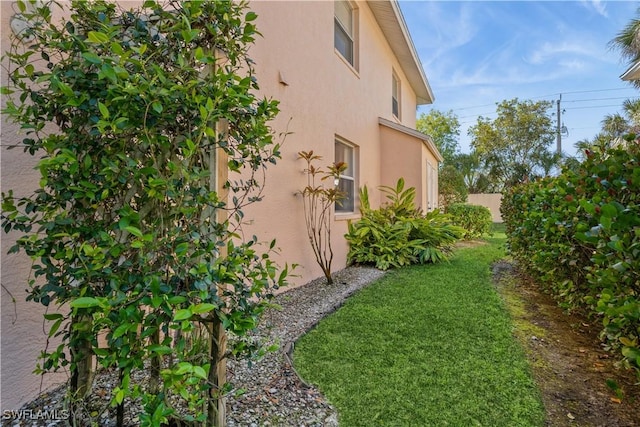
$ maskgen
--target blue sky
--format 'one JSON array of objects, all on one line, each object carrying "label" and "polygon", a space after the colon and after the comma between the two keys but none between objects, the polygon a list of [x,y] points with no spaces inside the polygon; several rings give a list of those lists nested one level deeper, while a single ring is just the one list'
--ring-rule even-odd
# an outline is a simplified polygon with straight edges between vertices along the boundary
[{"label": "blue sky", "polygon": [[495,104],[506,99],[557,100],[562,93],[562,121],[570,133],[563,140],[563,151],[574,155],[574,142],[597,135],[603,116],[621,111],[620,106],[625,99],[639,97],[640,92],[618,78],[628,67],[619,54],[607,45],[636,15],[640,2],[624,1],[435,1],[401,0],[400,5],[417,51],[435,96],[435,102],[429,106],[420,106],[418,113],[435,109],[455,112],[461,123],[460,145],[463,152],[468,152],[470,139],[467,135],[467,127],[475,125],[478,115],[495,119]]}]

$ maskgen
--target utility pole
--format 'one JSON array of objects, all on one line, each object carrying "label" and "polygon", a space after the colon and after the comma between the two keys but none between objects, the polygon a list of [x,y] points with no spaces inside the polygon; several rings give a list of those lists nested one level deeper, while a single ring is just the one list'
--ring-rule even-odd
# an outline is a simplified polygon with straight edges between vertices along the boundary
[{"label": "utility pole", "polygon": [[559,94],[559,98],[557,101],[557,133],[556,137],[557,147],[557,153],[560,154],[562,153],[562,136],[561,113],[561,104],[562,94]]}]

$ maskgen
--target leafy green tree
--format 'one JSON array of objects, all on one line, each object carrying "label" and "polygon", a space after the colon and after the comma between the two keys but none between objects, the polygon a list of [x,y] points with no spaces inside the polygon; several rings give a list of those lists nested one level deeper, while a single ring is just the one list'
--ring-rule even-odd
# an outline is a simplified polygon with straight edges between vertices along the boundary
[{"label": "leafy green tree", "polygon": [[578,159],[582,160],[586,159],[585,152],[590,149],[592,145],[592,141],[587,138],[584,138],[584,139],[577,141],[574,145],[578,153]]},{"label": "leafy green tree", "polygon": [[471,153],[463,153],[456,156],[453,163],[454,168],[461,174],[468,193],[474,194],[494,191],[491,187],[491,183],[484,169],[479,155],[475,151]]},{"label": "leafy green tree", "polygon": [[465,186],[464,176],[452,165],[446,165],[440,169],[438,178],[439,184],[440,206],[445,209],[450,205],[456,203],[466,203],[468,192],[466,184]]},{"label": "leafy green tree", "polygon": [[[31,197],[15,197],[10,190],[2,195],[2,225],[5,232],[14,231],[22,234],[10,252],[25,251],[34,261],[28,299],[57,309],[44,316],[50,321],[49,336],[61,337],[60,347],[43,349],[39,372],[70,370],[73,416],[79,425],[98,425],[95,415],[116,406],[117,425],[123,425],[124,402],[138,400],[145,410],[139,416],[140,425],[157,426],[170,423],[224,425],[225,359],[229,356],[251,356],[262,350],[246,337],[269,302],[273,289],[285,283],[286,267],[281,273],[269,257],[269,249],[260,250],[256,238],[244,241],[237,232],[245,205],[260,199],[264,169],[279,158],[279,148],[267,123],[278,114],[277,101],[256,98],[258,87],[248,49],[256,36],[255,17],[244,2],[146,1],[139,10],[123,11],[113,3],[100,0],[92,2],[76,1],[62,5],[72,10],[69,21],[55,22],[48,3],[26,18],[34,25],[26,34],[31,39],[26,47],[17,40],[8,54],[10,84],[2,90],[9,98],[4,113],[20,125],[27,137],[23,140],[24,151],[39,157],[40,186]],[[118,371],[119,382],[103,408],[88,408],[76,403],[90,390],[92,358],[102,367]],[[132,372],[149,368],[149,387],[132,382]]]},{"label": "leafy green tree", "polygon": [[539,167],[541,172],[541,176],[550,176],[554,171],[558,171],[561,167],[564,158],[564,154],[555,151],[546,150],[538,153],[534,156],[535,160]]},{"label": "leafy green tree", "polygon": [[640,186],[638,163],[640,147],[632,134],[624,137],[630,143],[625,147],[615,147],[602,152],[589,152],[585,160],[572,169],[564,169],[561,175],[510,188],[503,196],[501,211],[505,221],[510,251],[525,270],[558,299],[565,309],[579,308],[602,320],[601,337],[609,350],[619,349],[626,360],[621,364],[635,368],[640,380],[640,348],[638,340],[638,331],[640,327],[640,300],[640,252],[636,249],[640,243],[640,236],[635,232],[640,226],[640,206],[637,202]]},{"label": "leafy green tree", "polygon": [[[638,36],[640,33],[640,19],[637,17],[632,19],[618,35],[608,43],[610,47],[619,51],[624,59],[628,61],[629,65],[632,65],[640,61],[640,37]],[[636,80],[636,81],[631,82],[634,86],[640,88],[640,81]],[[635,14],[640,15],[640,7]]]},{"label": "leafy green tree", "polygon": [[472,146],[479,156],[487,170],[493,186],[500,191],[509,186],[526,181],[540,175],[544,172],[542,162],[547,156],[556,134],[552,119],[548,112],[552,104],[547,101],[534,102],[529,100],[521,101],[517,99],[507,100],[497,104],[497,118],[493,120],[482,117],[478,118],[477,124],[470,128],[469,133],[472,138]]},{"label": "leafy green tree", "polygon": [[623,136],[630,127],[629,123],[625,117],[618,113],[610,114],[605,116],[601,123],[603,132],[607,135],[614,140]]},{"label": "leafy green tree", "polygon": [[440,201],[443,208],[449,203],[466,201],[466,196],[467,192],[464,186],[464,182],[461,175],[452,165],[455,158],[459,153],[459,144],[458,140],[460,133],[460,124],[458,118],[452,111],[444,112],[437,110],[432,110],[427,113],[421,113],[416,123],[416,129],[430,136],[445,160],[439,166],[438,190],[440,195]]},{"label": "leafy green tree", "polygon": [[443,166],[449,164],[453,159],[455,155],[459,153],[460,149],[459,145],[460,125],[458,118],[452,111],[444,112],[437,110],[432,110],[426,114],[422,112],[416,122],[416,129],[432,137],[434,143],[444,158]]},{"label": "leafy green tree", "polygon": [[629,121],[631,131],[637,134],[640,127],[640,99],[628,99],[623,102],[623,109]]},{"label": "leafy green tree", "polygon": [[574,145],[578,151],[578,155],[579,159],[586,160],[586,151],[604,153],[609,149],[621,144],[628,144],[623,137],[628,134],[637,134],[640,130],[640,99],[628,99],[623,102],[623,114],[617,113],[606,115],[601,122],[601,130],[592,140],[586,139],[579,141]]}]

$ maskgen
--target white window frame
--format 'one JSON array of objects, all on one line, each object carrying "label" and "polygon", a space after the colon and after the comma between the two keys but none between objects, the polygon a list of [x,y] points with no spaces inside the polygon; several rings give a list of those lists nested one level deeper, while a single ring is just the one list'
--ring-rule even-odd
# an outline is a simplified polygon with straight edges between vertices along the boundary
[{"label": "white window frame", "polygon": [[438,208],[437,191],[437,179],[436,181],[437,173],[436,169],[431,161],[427,160],[426,165],[426,205],[427,211],[431,211]]},{"label": "white window frame", "polygon": [[396,119],[401,120],[401,82],[397,74],[394,70],[392,73],[392,89],[391,93],[392,103],[392,114]]},{"label": "white window frame", "polygon": [[[350,159],[341,160],[336,157],[337,149],[334,150],[334,159],[336,163],[339,161],[345,161],[350,168],[342,174],[339,175],[339,179],[337,186],[339,189],[342,182],[350,182],[352,187],[351,192],[351,197],[346,200],[342,200],[340,203],[336,202],[335,207],[336,214],[355,214],[357,198],[357,182],[358,158],[357,147],[353,144],[347,142],[343,139],[336,136],[334,139],[334,147],[340,145],[347,148],[350,154]],[[346,173],[350,170],[351,175]]]},{"label": "white window frame", "polygon": [[[355,69],[357,69],[357,56],[358,58],[357,47],[358,11],[354,3],[348,0],[338,0],[334,2],[334,47],[336,52],[349,64]],[[349,18],[352,22],[348,23],[343,23],[336,12],[336,11],[340,4],[344,4],[349,8],[350,14]],[[348,47],[344,53],[339,47],[338,41],[342,41]],[[351,31],[346,27],[351,26]]]}]

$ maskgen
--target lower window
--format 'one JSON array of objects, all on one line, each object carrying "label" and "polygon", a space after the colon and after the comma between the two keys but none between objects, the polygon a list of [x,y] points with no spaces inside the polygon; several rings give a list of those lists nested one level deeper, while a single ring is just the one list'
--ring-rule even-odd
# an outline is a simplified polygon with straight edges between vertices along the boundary
[{"label": "lower window", "polygon": [[351,213],[355,211],[356,184],[355,179],[356,162],[355,147],[336,139],[335,142],[335,163],[343,162],[347,164],[347,168],[341,174],[337,185],[338,189],[344,194],[345,198],[340,201],[336,202],[335,211],[341,213]]}]

